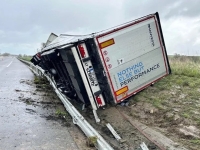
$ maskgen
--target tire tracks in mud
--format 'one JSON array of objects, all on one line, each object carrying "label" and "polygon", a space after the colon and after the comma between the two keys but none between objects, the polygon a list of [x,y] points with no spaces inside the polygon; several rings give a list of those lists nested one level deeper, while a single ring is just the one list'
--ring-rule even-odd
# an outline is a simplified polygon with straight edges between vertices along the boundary
[{"label": "tire tracks in mud", "polygon": [[147,135],[149,134],[143,131],[145,128],[143,130],[140,125],[139,127],[139,124],[133,121],[132,121],[130,117],[124,113],[120,111],[116,108],[116,110],[120,113],[123,118],[124,118],[134,127],[143,135],[150,141],[156,145],[160,150],[167,150],[163,147],[165,146],[163,146],[158,142],[156,142],[158,141],[151,138],[151,135]]}]

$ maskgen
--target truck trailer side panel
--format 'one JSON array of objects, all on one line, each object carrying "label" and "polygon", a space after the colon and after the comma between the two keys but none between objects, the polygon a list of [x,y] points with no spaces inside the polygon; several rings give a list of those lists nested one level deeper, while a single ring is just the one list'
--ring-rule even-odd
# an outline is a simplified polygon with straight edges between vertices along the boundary
[{"label": "truck trailer side panel", "polygon": [[96,40],[98,44],[99,48],[99,54],[101,56],[104,66],[105,71],[109,80],[110,86],[114,98],[116,103],[118,103],[135,94],[147,86],[159,79],[170,73],[169,69],[169,65],[166,58],[166,54],[164,45],[161,39],[161,35],[158,24],[157,17],[155,14],[150,17],[144,18],[137,22],[132,23],[117,29],[101,35],[97,36]]},{"label": "truck trailer side panel", "polygon": [[[76,93],[80,101],[87,105],[91,104],[92,108],[94,111],[98,108],[110,103],[119,103],[123,101],[147,87],[162,78],[171,73],[166,50],[159,17],[158,12],[132,21],[107,30],[86,35],[68,35],[62,34],[43,49],[42,52],[41,60],[38,61],[36,56],[33,61],[36,64],[40,63],[41,66],[47,71],[51,73],[52,67],[57,68],[58,75],[55,77],[57,82],[66,81],[66,87],[69,83],[72,92]],[[43,55],[55,50],[61,57],[63,62],[58,64],[57,61],[51,59],[45,55]],[[63,75],[67,74],[67,78]],[[97,121],[99,117],[95,117]]]}]

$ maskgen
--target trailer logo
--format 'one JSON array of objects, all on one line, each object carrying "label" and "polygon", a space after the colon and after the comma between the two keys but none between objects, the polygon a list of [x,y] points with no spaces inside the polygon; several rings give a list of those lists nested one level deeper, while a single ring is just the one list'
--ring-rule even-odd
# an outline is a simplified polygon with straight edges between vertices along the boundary
[{"label": "trailer logo", "polygon": [[112,67],[112,65],[110,64],[108,64],[108,68],[111,69]]},{"label": "trailer logo", "polygon": [[150,36],[151,44],[152,46],[156,46],[155,45],[153,37],[151,27],[149,23],[148,25],[149,32]]},{"label": "trailer logo", "polygon": [[144,67],[142,62],[138,62],[140,63],[137,63],[133,65],[132,66],[125,69],[118,73],[117,73],[119,81],[121,85],[122,86],[121,82],[122,83],[127,79],[128,79],[141,72],[144,70]]},{"label": "trailer logo", "polygon": [[137,79],[141,77],[146,74],[147,74],[156,69],[160,67],[159,63],[155,65],[148,69],[144,69],[144,66],[142,62],[138,62],[140,63],[135,64],[132,66],[125,69],[118,73],[117,72],[118,79],[120,83],[120,85],[121,87],[126,85],[131,82],[135,79]]},{"label": "trailer logo", "polygon": [[93,67],[88,65],[88,63],[85,63],[85,66],[88,66],[86,68],[87,74],[91,84],[91,86],[97,86],[98,84],[95,74]]},{"label": "trailer logo", "polygon": [[105,56],[109,53],[105,50],[103,53]]},{"label": "trailer logo", "polygon": [[124,63],[124,58],[119,59],[117,60],[118,64],[119,65],[123,63]]},{"label": "trailer logo", "polygon": [[109,62],[110,60],[109,56],[108,58],[107,56],[105,59],[106,62]]}]

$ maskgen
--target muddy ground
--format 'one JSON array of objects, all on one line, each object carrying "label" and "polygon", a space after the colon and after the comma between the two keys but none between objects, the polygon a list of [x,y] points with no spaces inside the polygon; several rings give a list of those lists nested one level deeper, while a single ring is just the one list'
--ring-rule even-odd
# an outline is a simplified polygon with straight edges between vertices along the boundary
[{"label": "muddy ground", "polygon": [[200,77],[199,79],[200,73],[199,69],[200,67],[200,61],[199,57],[194,57],[180,56],[178,57],[170,58],[170,64],[172,69],[172,73],[139,93],[129,99],[127,105],[125,104],[119,105],[115,107],[118,111],[115,110],[114,107],[108,108],[103,111],[99,111],[100,116],[107,122],[111,122],[118,131],[118,133],[122,135],[124,139],[128,139],[127,142],[129,146],[129,142],[132,143],[131,136],[132,130],[127,127],[125,121],[121,123],[121,121],[117,122],[121,114],[126,114],[129,118],[133,122],[137,121],[142,124],[151,129],[150,134],[154,135],[154,131],[165,136],[163,140],[158,136],[157,141],[159,141],[161,146],[162,146],[166,149],[174,149],[176,150],[181,149],[196,150],[200,150]]},{"label": "muddy ground", "polygon": [[[185,91],[194,91],[194,89],[185,90],[186,87],[174,86],[175,84],[172,80],[173,84],[170,88],[170,90],[163,88],[163,90],[160,90],[159,84],[163,84],[167,83],[170,78],[173,78],[173,76],[170,76],[165,79],[154,86],[148,88],[140,93],[136,96],[131,98],[129,105],[125,113],[131,117],[160,132],[167,136],[169,138],[190,150],[200,150],[200,132],[199,127],[200,129],[199,118],[199,100],[188,95],[187,96]],[[193,96],[198,97],[198,93]]]},{"label": "muddy ground", "polygon": [[[82,105],[75,101],[71,101],[74,105],[81,113],[86,119],[110,144],[116,150],[135,150],[140,149],[140,145],[143,141],[147,145],[150,150],[155,150],[159,149],[155,144],[150,141],[144,136],[132,125],[120,115],[118,110],[114,107],[108,106],[104,111],[103,109],[98,112],[101,122],[97,124],[94,119],[92,111],[89,107],[82,110]],[[49,114],[44,115],[40,115],[50,121],[55,121],[59,122],[64,126],[72,128],[71,133],[75,138],[75,140],[80,149],[86,149],[90,150],[95,149],[90,147],[87,143],[87,138],[83,135],[80,136],[79,132],[73,132],[78,130],[74,124],[73,126],[72,120],[69,114],[65,110],[63,105],[59,99],[58,99],[49,83],[44,79],[36,77],[34,82],[21,81],[27,83],[25,84],[35,85],[37,89],[34,93],[36,95],[41,95],[44,97],[43,100],[32,99],[30,98],[25,98],[22,96],[21,100],[27,104],[43,108]],[[122,139],[118,142],[106,126],[106,123],[110,123],[120,136]],[[35,113],[37,110],[28,110],[31,113]],[[113,115],[107,115],[111,113]]]},{"label": "muddy ground", "polygon": [[[154,114],[156,114],[157,109],[149,104],[143,104],[145,103],[139,104],[141,103],[133,100],[135,99],[131,99],[128,103],[115,106],[111,106],[107,105],[104,109],[99,109],[98,114],[101,120],[101,122],[97,124],[94,119],[94,117],[91,108],[89,107],[82,110],[82,105],[74,100],[71,101],[72,103],[86,119],[108,142],[115,150],[140,150],[140,144],[145,143],[150,150],[167,149],[173,149],[186,150],[182,146],[182,144],[174,143],[173,142],[169,143],[169,147],[155,142],[157,140],[147,139],[151,136],[146,137],[145,133],[141,133],[134,125],[130,123],[130,119],[131,120],[138,120],[146,125],[151,126],[156,130],[160,132],[165,133],[162,131],[157,129],[152,122],[150,125],[148,120],[152,120],[156,119]],[[45,110],[48,114],[44,115],[40,115],[50,121],[56,121],[60,123],[64,126],[72,128],[71,135],[73,135],[76,142],[80,149],[94,149],[87,145],[87,138],[83,135],[77,132],[78,128],[73,125],[70,115],[66,112],[63,105],[59,99],[58,99],[49,83],[45,79],[37,78],[31,83],[25,82],[26,84],[35,85],[37,89],[34,93],[36,95],[41,95],[44,97],[43,100],[38,101],[37,99],[25,98],[20,99],[29,105],[38,106]],[[107,123],[110,123],[113,128],[114,128],[121,138],[118,142],[106,126]],[[33,114],[36,110],[28,110],[26,110]],[[129,116],[129,120],[122,115],[125,114]],[[138,113],[141,116],[135,117]],[[147,134],[152,134],[148,132]]]},{"label": "muddy ground", "polygon": [[[87,139],[81,130],[75,125],[72,122],[71,116],[67,113],[64,107],[64,106],[58,97],[57,97],[52,88],[49,84],[48,81],[41,78],[36,77],[34,81],[29,80],[25,80],[21,79],[20,84],[27,84],[32,87],[36,90],[31,92],[30,95],[34,95],[34,99],[32,96],[28,97],[27,96],[25,97],[23,93],[26,92],[26,93],[31,91],[29,91],[22,91],[18,89],[14,91],[20,93],[19,100],[20,101],[26,104],[27,107],[25,112],[33,115],[39,115],[40,117],[45,119],[50,122],[55,123],[59,123],[61,126],[66,127],[66,130],[69,130],[70,133],[76,143],[76,144],[80,150],[94,150],[95,148],[88,145],[87,144]],[[29,107],[29,106],[33,106],[34,107]]]},{"label": "muddy ground", "polygon": [[[73,104],[93,127],[107,140],[114,149],[118,150],[139,150],[140,145],[143,141],[147,145],[150,150],[164,149],[175,150],[184,150],[188,149],[197,150],[199,149],[198,143],[199,131],[196,125],[192,125],[190,121],[181,117],[179,113],[180,109],[176,108],[170,109],[161,109],[159,103],[151,103],[142,97],[149,92],[155,92],[158,87],[156,85],[150,87],[138,94],[134,97],[130,98],[128,102],[120,105],[114,106],[108,106],[103,109],[98,110],[98,114],[101,120],[101,122],[97,124],[94,119],[92,111],[90,107],[86,108],[82,111],[82,105],[74,101],[71,101]],[[29,99],[22,98],[22,101],[30,105],[34,105],[48,111],[48,115],[40,115],[50,121],[55,121],[60,122],[63,126],[71,127],[71,135],[73,135],[75,140],[78,144],[80,149],[95,149],[90,147],[86,144],[87,138],[82,134],[78,133],[79,129],[75,127],[72,123],[71,117],[69,115],[65,110],[61,102],[57,97],[50,86],[46,80],[37,79],[34,83],[36,85],[37,89],[34,93],[36,95],[43,95],[44,99],[40,101]],[[144,128],[140,131],[132,124],[131,125],[130,120],[134,122],[137,121],[147,126],[145,128],[150,127],[150,132],[141,133]],[[109,130],[105,125],[109,122],[112,126],[120,136],[123,140],[117,141]],[[164,135],[170,139],[165,138],[156,143],[156,141],[159,141],[159,136],[156,138],[150,136],[154,136],[153,131],[155,131]],[[36,111],[34,110],[27,110],[28,112],[33,113]],[[123,113],[129,117],[129,120],[123,116]],[[153,135],[145,136],[152,133]],[[149,141],[148,137],[151,137]],[[152,97],[147,97],[150,99]],[[33,83],[29,83],[32,85]]]}]

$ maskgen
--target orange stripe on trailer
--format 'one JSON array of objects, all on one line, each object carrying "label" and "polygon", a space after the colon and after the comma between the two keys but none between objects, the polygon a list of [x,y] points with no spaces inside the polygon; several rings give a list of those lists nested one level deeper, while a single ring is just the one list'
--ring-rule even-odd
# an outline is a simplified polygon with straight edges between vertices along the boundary
[{"label": "orange stripe on trailer", "polygon": [[128,90],[128,86],[126,86],[122,88],[115,92],[115,95],[118,96],[123,93],[127,92]]},{"label": "orange stripe on trailer", "polygon": [[114,39],[110,39],[101,43],[100,44],[100,48],[103,49],[104,48],[112,45],[115,44]]}]

